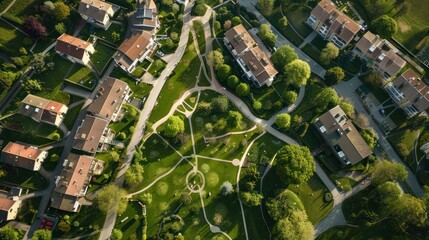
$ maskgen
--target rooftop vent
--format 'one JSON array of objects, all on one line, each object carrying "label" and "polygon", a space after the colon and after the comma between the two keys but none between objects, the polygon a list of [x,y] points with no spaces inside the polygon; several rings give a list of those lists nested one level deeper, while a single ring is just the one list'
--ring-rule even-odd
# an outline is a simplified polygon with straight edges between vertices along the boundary
[{"label": "rooftop vent", "polygon": [[369,52],[371,52],[371,53],[375,51],[376,47],[377,46],[373,45],[369,48]]}]

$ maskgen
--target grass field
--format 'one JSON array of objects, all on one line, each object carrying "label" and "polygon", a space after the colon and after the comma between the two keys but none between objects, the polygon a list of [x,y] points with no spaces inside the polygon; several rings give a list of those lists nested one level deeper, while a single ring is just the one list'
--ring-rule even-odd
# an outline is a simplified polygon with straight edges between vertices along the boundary
[{"label": "grass field", "polygon": [[131,96],[136,97],[141,99],[149,95],[149,94],[153,87],[152,85],[141,82],[137,82],[136,80],[129,76],[123,71],[119,68],[115,68],[112,72],[110,76],[121,80],[127,83],[133,93]]},{"label": "grass field", "polygon": [[108,46],[100,41],[98,41],[95,47],[95,53],[91,55],[91,60],[94,65],[99,73],[101,73],[107,65],[112,57],[116,50]]},{"label": "grass field", "polygon": [[[19,114],[15,114],[1,121],[7,128],[12,129],[26,135],[45,138],[53,140],[51,136],[55,133],[62,135],[64,134],[54,126],[49,124],[37,122],[30,118]],[[32,138],[28,138],[28,143],[32,143]]]},{"label": "grass field", "polygon": [[190,35],[187,48],[181,60],[178,64],[171,76],[166,83],[161,91],[158,99],[158,103],[154,109],[149,119],[150,122],[155,122],[167,114],[174,101],[178,99],[182,95],[184,91],[194,86],[197,79],[196,79],[201,63],[198,57],[193,43],[192,36]]},{"label": "grass field", "polygon": [[80,111],[83,105],[83,103],[73,108],[68,109],[68,111],[63,121],[63,122],[67,128],[67,129],[71,130]]},{"label": "grass field", "polygon": [[9,165],[4,165],[2,168],[7,171],[7,175],[1,178],[0,179],[0,183],[4,183],[8,185],[18,186],[24,189],[29,189],[30,192],[42,190],[48,186],[48,182],[42,175],[37,172],[35,172],[21,168],[19,168]]},{"label": "grass field", "polygon": [[27,36],[22,33],[9,25],[3,21],[0,21],[0,43],[1,49],[11,53],[16,56],[20,55],[18,51],[22,46],[23,48],[23,39]]},{"label": "grass field", "polygon": [[75,64],[72,69],[67,79],[72,82],[82,85],[91,89],[94,87],[97,82],[97,80],[94,74],[91,69],[85,66],[83,66],[79,64]]},{"label": "grass field", "polygon": [[42,3],[42,1],[38,0],[21,0],[13,4],[13,5],[7,12],[7,14],[12,16],[17,19],[16,20],[17,23],[22,24],[27,17],[34,14],[35,10],[34,8],[38,5]]}]

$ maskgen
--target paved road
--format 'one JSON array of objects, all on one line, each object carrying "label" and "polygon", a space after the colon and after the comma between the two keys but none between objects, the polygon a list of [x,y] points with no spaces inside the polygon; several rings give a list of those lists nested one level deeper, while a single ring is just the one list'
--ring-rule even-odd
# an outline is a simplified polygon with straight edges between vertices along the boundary
[{"label": "paved road", "polygon": [[[190,29],[189,25],[191,18],[190,13],[193,4],[189,4],[185,6],[184,15],[184,22],[177,50],[176,51],[164,70],[161,74],[150,93],[142,110],[134,133],[127,148],[126,157],[125,161],[120,170],[115,181],[116,186],[123,186],[124,175],[131,163],[135,148],[140,142],[144,135],[144,129],[147,121],[157,101],[159,95],[165,83],[177,64],[181,60],[187,45]],[[114,227],[117,213],[117,209],[113,208],[108,213],[100,234],[100,240],[105,240],[109,238]]]}]

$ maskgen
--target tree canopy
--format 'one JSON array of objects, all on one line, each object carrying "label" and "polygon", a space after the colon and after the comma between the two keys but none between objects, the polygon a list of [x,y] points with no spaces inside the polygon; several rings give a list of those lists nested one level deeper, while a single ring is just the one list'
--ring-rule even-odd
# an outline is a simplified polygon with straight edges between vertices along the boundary
[{"label": "tree canopy", "polygon": [[260,37],[262,41],[266,42],[267,45],[271,47],[274,47],[278,36],[273,33],[272,32],[269,25],[267,24],[261,24],[259,30],[259,37]]},{"label": "tree canopy", "polygon": [[287,113],[283,113],[278,115],[277,116],[275,120],[275,124],[278,125],[276,126],[282,129],[286,129],[290,127],[291,122],[291,118],[289,114]]},{"label": "tree canopy", "polygon": [[270,16],[273,12],[273,9],[275,0],[258,0],[258,6],[260,9],[262,14],[266,16]]},{"label": "tree canopy", "polygon": [[332,107],[338,104],[339,98],[337,92],[331,87],[327,87],[317,94],[314,100],[315,105],[317,106],[317,110],[320,112],[325,111],[327,108]]},{"label": "tree canopy", "polygon": [[211,109],[213,109],[213,111],[223,113],[228,111],[229,107],[229,101],[227,97],[223,96],[220,96],[213,98],[210,104]]},{"label": "tree canopy", "polygon": [[305,212],[301,210],[292,211],[289,217],[282,219],[276,223],[274,228],[272,232],[275,240],[309,240],[314,239],[314,229],[310,221],[309,221]]},{"label": "tree canopy", "polygon": [[167,137],[174,137],[178,135],[179,133],[183,133],[185,129],[184,121],[179,117],[174,115],[169,117],[165,124],[164,133]]},{"label": "tree canopy", "polygon": [[227,80],[227,83],[230,88],[234,89],[239,85],[240,81],[236,75],[230,75]]},{"label": "tree canopy", "polygon": [[298,210],[302,210],[304,209],[302,203],[298,197],[291,191],[286,189],[274,198],[270,198],[266,203],[266,206],[268,213],[273,220],[278,221],[289,216],[292,210],[293,211]]},{"label": "tree canopy", "polygon": [[386,160],[382,160],[384,161],[379,161],[374,165],[373,170],[371,176],[372,182],[378,185],[387,181],[402,181],[406,179],[408,175],[408,173],[404,166],[401,164]]},{"label": "tree canopy", "polygon": [[142,182],[144,177],[143,178],[144,168],[140,163],[136,162],[130,166],[124,176],[124,181],[126,185],[134,185]]},{"label": "tree canopy", "polygon": [[344,79],[345,75],[345,74],[342,68],[337,66],[327,70],[324,77],[325,77],[325,82],[329,85],[333,85],[337,84],[342,80]]},{"label": "tree canopy", "polygon": [[306,181],[312,177],[316,169],[314,161],[310,151],[308,147],[296,145],[286,145],[279,150],[276,157],[276,172],[280,179],[285,183],[299,184]]},{"label": "tree canopy", "polygon": [[323,48],[320,54],[320,59],[322,63],[327,65],[328,64],[334,59],[338,57],[339,53],[339,49],[332,43],[328,42],[325,48]]},{"label": "tree canopy", "polygon": [[403,225],[407,227],[411,225],[418,226],[422,226],[426,222],[427,218],[427,210],[424,201],[409,194],[403,194],[400,198],[390,204],[386,209],[388,214],[393,216]]},{"label": "tree canopy", "polygon": [[230,66],[226,64],[221,64],[223,65],[220,65],[216,72],[218,77],[220,81],[227,81],[228,78],[231,74],[231,66]]},{"label": "tree canopy", "polygon": [[118,213],[119,215],[123,213],[126,209],[127,205],[127,201],[123,201],[126,195],[127,194],[125,190],[123,189],[118,188],[117,186],[113,184],[109,184],[98,191],[94,200],[95,203],[98,208],[102,213],[107,214],[109,210],[115,207],[119,208],[118,209]]},{"label": "tree canopy", "polygon": [[371,25],[372,30],[382,38],[387,39],[393,37],[398,30],[398,26],[396,20],[386,15],[384,15],[372,21],[370,27]]},{"label": "tree canopy", "polygon": [[58,21],[62,21],[66,19],[70,14],[70,7],[65,4],[64,2],[58,1],[54,3],[55,7],[54,14],[57,20]]},{"label": "tree canopy", "polygon": [[285,45],[280,47],[272,54],[271,59],[275,67],[280,73],[284,73],[286,65],[295,60],[298,59],[298,56],[294,49],[288,45]]},{"label": "tree canopy", "polygon": [[248,207],[252,207],[259,206],[261,203],[261,199],[262,201],[263,197],[261,194],[254,192],[240,192],[240,198],[245,206]]},{"label": "tree canopy", "polygon": [[1,228],[0,229],[0,239],[9,240],[18,240],[20,239],[18,231],[14,228],[9,226],[5,226]]},{"label": "tree canopy", "polygon": [[297,93],[293,91],[287,91],[283,93],[283,98],[286,104],[288,105],[292,105],[297,99]]},{"label": "tree canopy", "polygon": [[300,87],[298,86],[306,85],[307,81],[310,77],[311,73],[311,70],[309,64],[299,59],[296,59],[286,65],[285,69],[285,73],[287,78],[287,83]]},{"label": "tree canopy", "polygon": [[213,64],[214,69],[218,69],[223,63],[224,65],[224,60],[222,52],[221,52],[218,50],[213,50],[215,51],[210,51],[207,56],[209,61]]},{"label": "tree canopy", "polygon": [[50,230],[46,229],[38,229],[40,230],[36,230],[33,235],[31,239],[36,240],[48,240],[52,239],[52,232]]},{"label": "tree canopy", "polygon": [[41,24],[34,16],[31,16],[24,20],[24,30],[31,36],[35,38],[38,38],[47,34],[46,29],[46,27]]},{"label": "tree canopy", "polygon": [[237,86],[235,90],[237,94],[237,95],[242,96],[247,96],[250,92],[250,87],[247,83],[243,83],[243,82],[241,83]]},{"label": "tree canopy", "polygon": [[223,182],[220,189],[221,189],[221,194],[225,196],[230,194],[234,192],[234,188],[231,182],[227,181],[226,181],[224,182]]},{"label": "tree canopy", "polygon": [[123,238],[123,234],[121,230],[119,229],[113,229],[110,237],[111,240],[121,240]]}]

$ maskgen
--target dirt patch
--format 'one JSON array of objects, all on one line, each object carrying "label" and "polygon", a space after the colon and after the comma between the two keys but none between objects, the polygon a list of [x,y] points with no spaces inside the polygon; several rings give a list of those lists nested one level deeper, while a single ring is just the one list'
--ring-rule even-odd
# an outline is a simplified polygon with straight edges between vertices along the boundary
[{"label": "dirt patch", "polygon": [[398,22],[397,20],[398,27],[400,32],[404,33],[410,31],[411,29],[411,27],[405,22],[401,20],[399,20]]}]

